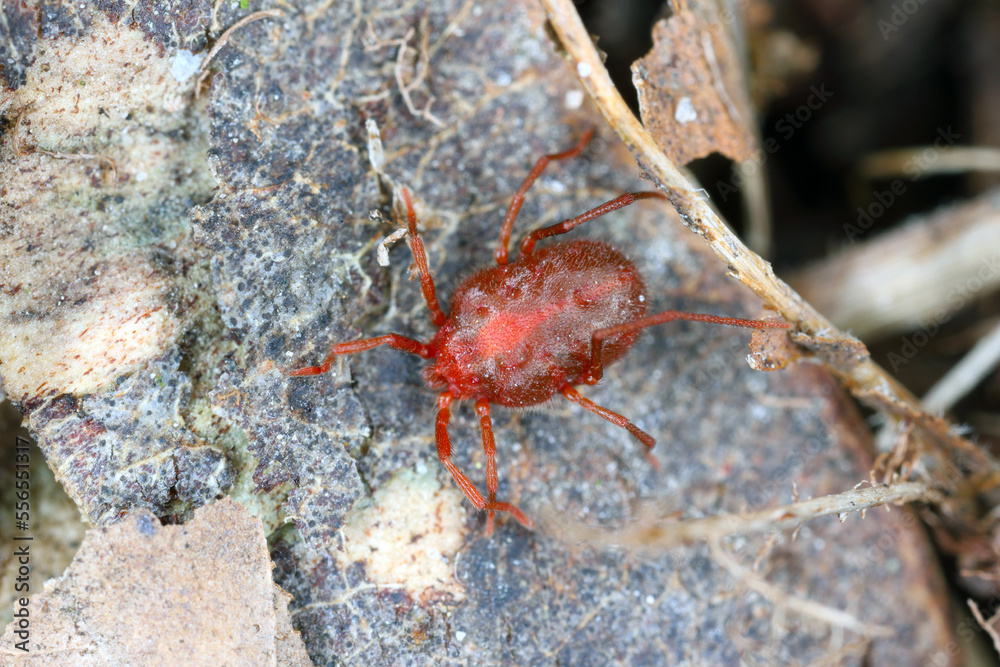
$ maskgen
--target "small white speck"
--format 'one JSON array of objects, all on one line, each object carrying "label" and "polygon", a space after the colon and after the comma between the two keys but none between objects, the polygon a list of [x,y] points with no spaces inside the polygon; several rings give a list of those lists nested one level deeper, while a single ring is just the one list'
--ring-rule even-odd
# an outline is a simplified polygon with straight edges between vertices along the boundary
[{"label": "small white speck", "polygon": [[647,595],[645,599],[646,605],[650,605],[654,604],[655,600],[654,596],[650,595]]},{"label": "small white speck", "polygon": [[510,74],[503,72],[497,76],[496,81],[497,85],[505,87],[510,85],[512,81]]},{"label": "small white speck", "polygon": [[638,301],[641,303],[645,301],[645,296],[641,294],[640,294],[638,298]]},{"label": "small white speck", "polygon": [[566,93],[564,102],[565,106],[568,110],[574,110],[580,108],[584,99],[584,93],[580,90],[571,90]]},{"label": "small white speck", "polygon": [[560,181],[554,179],[546,181],[546,186],[548,190],[554,194],[560,194],[566,192],[567,188],[565,184]]},{"label": "small white speck", "polygon": [[466,632],[462,631],[456,631],[455,636],[456,640],[462,642],[467,635]]},{"label": "small white speck", "polygon": [[675,113],[675,120],[682,125],[697,119],[697,113],[690,98],[685,96],[678,103]]},{"label": "small white speck", "polygon": [[419,462],[416,466],[416,471],[418,475],[424,475],[428,472],[428,468],[424,462]]},{"label": "small white speck", "polygon": [[178,51],[171,64],[171,74],[176,81],[183,82],[191,78],[199,70],[204,56],[198,56],[187,50]]},{"label": "small white speck", "polygon": [[577,69],[578,75],[582,78],[587,78],[592,72],[592,67],[587,63],[582,61],[577,63]]},{"label": "small white speck", "polygon": [[145,181],[148,177],[147,173],[143,171],[141,171],[136,174],[136,181],[139,182]]}]

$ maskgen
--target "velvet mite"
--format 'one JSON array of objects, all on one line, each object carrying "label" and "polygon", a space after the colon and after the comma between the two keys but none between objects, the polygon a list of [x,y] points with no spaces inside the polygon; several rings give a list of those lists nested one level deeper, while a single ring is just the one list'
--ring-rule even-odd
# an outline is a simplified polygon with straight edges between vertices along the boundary
[{"label": "velvet mite", "polygon": [[[385,345],[435,361],[422,372],[425,384],[439,393],[436,429],[437,455],[475,507],[488,513],[487,533],[492,533],[494,511],[506,511],[529,529],[533,523],[513,504],[496,500],[498,482],[490,404],[523,409],[545,403],[557,393],[627,431],[651,451],[656,441],[626,418],[583,397],[574,386],[599,383],[605,366],[625,355],[642,329],[674,320],[690,320],[753,328],[787,328],[791,325],[676,311],[645,315],[644,283],[635,266],[620,252],[606,243],[589,240],[565,241],[535,250],[538,240],[570,232],[576,226],[644,198],[666,198],[658,192],[625,193],[581,215],[532,232],[521,241],[519,258],[508,263],[508,247],[512,228],[527,191],[550,161],[572,158],[580,154],[594,133],[589,129],[572,149],[540,157],[514,196],[504,218],[495,255],[496,265],[477,270],[456,289],[448,316],[440,308],[408,190],[401,190],[407,209],[408,235],[424,298],[438,333],[427,344],[395,333],[334,345],[321,365],[289,371],[293,377],[327,373],[337,355],[353,354]],[[486,499],[451,460],[451,443],[448,430],[453,400],[474,400],[482,432],[488,495]]]}]

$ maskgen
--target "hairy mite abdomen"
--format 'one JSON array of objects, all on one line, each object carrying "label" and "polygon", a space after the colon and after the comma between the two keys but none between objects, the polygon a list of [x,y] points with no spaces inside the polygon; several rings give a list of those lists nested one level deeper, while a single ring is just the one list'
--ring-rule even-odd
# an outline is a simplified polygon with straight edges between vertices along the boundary
[{"label": "hairy mite abdomen", "polygon": [[[429,346],[436,351],[436,363],[425,371],[425,379],[431,388],[446,388],[457,398],[480,398],[509,407],[526,407],[545,402],[564,385],[578,382],[590,370],[592,332],[634,320],[645,314],[644,285],[634,265],[614,248],[601,242],[582,240],[545,247],[510,264],[480,269],[459,286],[452,300],[450,315]],[[608,338],[603,343],[601,359],[604,366],[624,355],[639,334],[635,332]]]}]

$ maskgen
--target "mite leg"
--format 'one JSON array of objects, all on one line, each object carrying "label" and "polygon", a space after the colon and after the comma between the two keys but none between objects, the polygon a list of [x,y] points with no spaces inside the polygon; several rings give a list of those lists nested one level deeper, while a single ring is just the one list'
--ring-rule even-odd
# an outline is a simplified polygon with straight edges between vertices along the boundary
[{"label": "mite leg", "polygon": [[417,220],[408,189],[400,188],[407,208],[409,242],[419,274],[422,293],[430,311],[432,323],[439,327],[448,319],[441,309],[436,294],[433,279],[430,273],[422,240],[417,230]]},{"label": "mite leg", "polygon": [[[481,397],[475,404],[476,412],[479,417],[482,436],[483,448],[486,459],[486,476],[489,499],[489,505],[496,504],[496,494],[498,487],[498,479],[496,467],[496,453],[495,440],[492,430],[489,401]],[[494,510],[489,510],[487,525],[487,536],[492,534],[494,518]]]},{"label": "mite leg", "polygon": [[655,469],[659,470],[659,463],[651,453],[656,441],[648,434],[640,429],[622,415],[594,403],[580,394],[575,388],[567,384],[559,390],[570,401],[579,405],[589,411],[626,430],[646,447],[647,457]]},{"label": "mite leg", "polygon": [[334,345],[321,365],[292,370],[288,374],[292,376],[305,376],[321,374],[329,370],[337,356],[365,351],[383,345],[387,345],[420,356],[425,359],[434,357],[434,353],[428,346],[413,339],[397,334],[388,334],[378,337],[358,340]]},{"label": "mite leg", "polygon": [[578,156],[593,136],[594,131],[590,128],[584,134],[575,147],[560,153],[545,155],[538,160],[512,199],[504,219],[500,234],[498,247],[495,252],[495,258],[498,264],[503,265],[508,263],[508,247],[513,225],[523,203],[524,195],[533,183],[551,161],[572,158]]},{"label": "mite leg", "polygon": [[595,384],[602,378],[603,372],[601,357],[602,344],[605,339],[613,336],[630,333],[641,329],[675,320],[683,320],[696,321],[742,327],[746,327],[762,329],[767,328],[791,328],[790,324],[783,322],[767,322],[695,313],[676,311],[666,311],[661,313],[645,317],[618,325],[597,330],[592,335],[592,349],[590,369],[578,381],[585,384]]},{"label": "mite leg", "polygon": [[[450,406],[454,396],[449,392],[444,392],[439,396],[438,405],[439,409],[436,421],[436,440],[439,458],[452,475],[469,500],[477,509],[491,512],[488,528],[492,529],[492,514],[496,511],[508,511],[525,527],[531,528],[533,523],[513,504],[494,501],[497,484],[495,464],[495,446],[488,450],[493,444],[492,428],[484,429],[484,449],[487,449],[488,485],[490,485],[490,501],[485,499],[471,482],[451,460],[451,443],[447,428],[450,421]],[[489,424],[488,405],[485,424]],[[492,464],[492,481],[490,481],[489,469]],[[480,414],[481,424],[484,424],[482,414]],[[479,406],[477,401],[477,412],[479,412]]]},{"label": "mite leg", "polygon": [[578,216],[547,227],[536,230],[524,238],[519,249],[523,257],[531,254],[538,240],[552,236],[566,233],[577,226],[583,223],[629,205],[639,200],[650,198],[667,199],[662,193],[651,191],[628,193],[623,194],[607,202]]}]

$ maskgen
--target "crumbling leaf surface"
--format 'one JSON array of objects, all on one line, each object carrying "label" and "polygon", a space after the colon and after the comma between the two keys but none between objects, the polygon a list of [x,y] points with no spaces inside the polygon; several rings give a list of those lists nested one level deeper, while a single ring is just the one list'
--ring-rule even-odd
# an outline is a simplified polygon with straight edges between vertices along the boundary
[{"label": "crumbling leaf surface", "polygon": [[161,516],[182,513],[213,498],[232,483],[235,472],[223,448],[200,437],[190,420],[192,394],[207,370],[202,358],[226,344],[212,339],[212,298],[206,298],[207,267],[192,243],[186,217],[192,204],[209,199],[214,182],[205,162],[208,123],[190,106],[194,85],[188,50],[205,47],[209,3],[186,3],[185,13],[164,14],[146,5],[126,12],[124,3],[5,3],[1,9],[8,32],[1,41],[17,65],[6,71],[0,101],[5,128],[0,159],[0,229],[0,316],[5,334],[0,339],[0,377],[7,395],[27,414],[29,426],[55,473],[90,523],[107,523],[134,507],[145,507]]},{"label": "crumbling leaf surface", "polygon": [[[285,608],[288,598],[271,580],[271,566],[262,524],[237,503],[227,499],[197,510],[194,519],[184,526],[164,526],[149,512],[141,509],[113,526],[90,530],[65,575],[48,583],[45,592],[32,597],[31,652],[12,660],[8,651],[4,664],[21,666],[64,665],[118,665],[169,666],[238,664],[245,665],[311,665],[298,634],[291,630]],[[5,651],[13,648],[13,628],[9,626],[1,641]]]},{"label": "crumbling leaf surface", "polygon": [[656,23],[653,29],[653,48],[648,54],[633,64],[633,81],[637,89],[642,120],[660,148],[678,165],[717,151],[737,162],[750,158],[757,149],[757,142],[751,129],[754,123],[742,62],[730,31],[733,22],[723,19],[715,2],[692,2],[678,9],[676,3],[671,3],[673,11],[670,17]]}]

